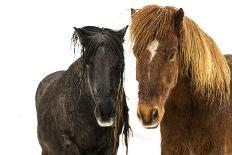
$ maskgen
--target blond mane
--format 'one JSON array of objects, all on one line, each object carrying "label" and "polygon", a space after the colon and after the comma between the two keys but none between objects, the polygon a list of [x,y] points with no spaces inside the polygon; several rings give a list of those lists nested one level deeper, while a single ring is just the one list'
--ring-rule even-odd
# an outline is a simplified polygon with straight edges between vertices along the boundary
[{"label": "blond mane", "polygon": [[[229,103],[230,93],[230,70],[225,58],[222,54],[220,50],[217,46],[213,39],[211,38],[201,29],[198,26],[194,21],[189,18],[185,16],[183,20],[183,26],[181,31],[179,40],[180,48],[179,54],[180,68],[180,75],[189,76],[191,79],[191,85],[195,93],[207,101],[207,102],[212,104],[215,101],[226,104]],[[160,40],[164,40],[168,33],[174,31],[173,14],[176,10],[175,8],[171,7],[160,7],[156,5],[148,5],[138,11],[132,15],[132,22],[130,31],[130,35],[131,41],[133,45],[133,51],[136,56],[142,58],[143,54],[147,51],[147,47],[154,39]]]}]

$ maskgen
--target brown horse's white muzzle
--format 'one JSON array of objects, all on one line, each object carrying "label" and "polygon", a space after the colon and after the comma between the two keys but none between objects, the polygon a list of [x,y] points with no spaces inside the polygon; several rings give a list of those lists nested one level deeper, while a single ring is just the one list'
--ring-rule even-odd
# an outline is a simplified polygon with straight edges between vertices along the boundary
[{"label": "brown horse's white muzzle", "polygon": [[137,111],[137,115],[143,126],[148,129],[155,128],[159,125],[163,117],[164,113],[164,107],[159,106],[159,104],[153,103],[148,103],[139,101]]}]

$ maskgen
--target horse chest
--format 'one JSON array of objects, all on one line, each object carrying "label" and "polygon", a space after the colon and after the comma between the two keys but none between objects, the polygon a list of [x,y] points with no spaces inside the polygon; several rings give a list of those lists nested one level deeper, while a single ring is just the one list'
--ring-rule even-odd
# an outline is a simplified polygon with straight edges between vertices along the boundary
[{"label": "horse chest", "polygon": [[175,103],[170,104],[166,109],[167,109],[165,116],[161,125],[161,132],[163,141],[167,142],[168,144],[177,147],[181,147],[179,148],[185,150],[191,155],[204,154],[208,154],[213,153],[218,151],[217,146],[224,145],[217,142],[223,142],[222,137],[217,137],[217,131],[220,128],[215,128],[215,120],[219,120],[210,113],[202,109],[197,108],[193,106],[190,102],[186,102],[180,109],[180,103]]},{"label": "horse chest", "polygon": [[77,145],[83,149],[88,149],[95,148],[101,146],[107,146],[109,144],[111,136],[111,129],[109,128],[105,128],[97,127],[93,128],[92,126],[85,125],[87,126],[79,126],[76,132],[76,136],[75,137]]},{"label": "horse chest", "polygon": [[74,143],[78,145],[78,147],[85,150],[86,149],[91,150],[95,148],[99,148],[103,147],[108,146],[111,138],[112,128],[108,127],[100,127],[98,124],[94,115],[94,111],[91,102],[85,98],[81,98],[78,103],[72,103],[72,104],[77,106],[75,107],[70,109],[70,111],[76,111],[72,114],[68,115],[70,122],[72,122],[72,126],[70,126],[68,130],[69,130],[75,142]]}]

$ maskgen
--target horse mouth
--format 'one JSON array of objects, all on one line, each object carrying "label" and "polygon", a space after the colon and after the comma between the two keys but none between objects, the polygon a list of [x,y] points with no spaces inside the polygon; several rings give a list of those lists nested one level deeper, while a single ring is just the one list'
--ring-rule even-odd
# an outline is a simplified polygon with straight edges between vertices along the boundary
[{"label": "horse mouth", "polygon": [[143,125],[145,129],[156,129],[159,125],[158,123],[157,125],[153,125],[155,126],[151,125],[149,126]]},{"label": "horse mouth", "polygon": [[104,122],[101,118],[97,118],[97,123],[98,121],[99,126],[104,127],[109,127],[113,126],[114,122],[114,118],[110,118],[109,120],[105,121]]},{"label": "horse mouth", "polygon": [[159,123],[157,119],[156,123],[150,124],[148,124],[144,123],[141,119],[140,121],[141,123],[145,129],[155,129],[159,126],[160,122]]}]

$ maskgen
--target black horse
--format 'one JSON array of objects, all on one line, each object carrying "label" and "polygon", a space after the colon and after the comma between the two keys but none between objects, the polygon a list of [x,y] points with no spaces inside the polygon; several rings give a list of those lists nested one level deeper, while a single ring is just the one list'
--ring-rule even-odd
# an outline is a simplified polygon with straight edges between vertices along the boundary
[{"label": "black horse", "polygon": [[87,26],[82,28],[76,28],[72,38],[75,47],[78,41],[82,47],[82,56],[77,60],[65,71],[59,71],[51,74],[44,78],[38,87],[36,95],[36,104],[38,123],[38,136],[39,142],[42,148],[42,155],[116,155],[119,144],[119,137],[123,130],[125,144],[127,149],[127,140],[130,128],[129,123],[128,109],[124,92],[123,85],[124,59],[123,47],[124,37],[127,27],[118,31],[114,31],[110,29],[91,26]]}]

